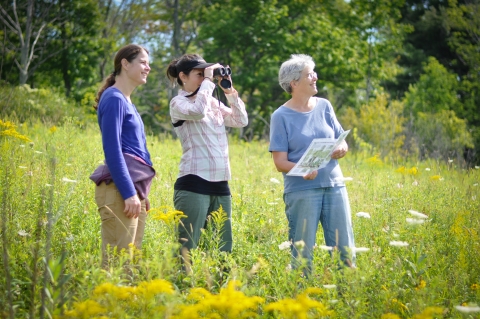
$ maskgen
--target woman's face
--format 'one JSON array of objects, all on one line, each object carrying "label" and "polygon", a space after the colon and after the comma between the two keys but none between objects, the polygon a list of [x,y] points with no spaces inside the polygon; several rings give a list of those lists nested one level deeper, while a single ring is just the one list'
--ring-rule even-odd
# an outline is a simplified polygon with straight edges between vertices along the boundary
[{"label": "woman's face", "polygon": [[149,56],[143,49],[135,59],[127,63],[126,70],[128,76],[134,83],[138,85],[145,84],[147,81],[147,77],[151,69],[149,65]]},{"label": "woman's face", "polygon": [[204,79],[204,69],[192,69],[188,75],[183,75],[182,80],[184,84],[183,86],[184,90],[188,92],[192,92],[199,88]]},{"label": "woman's face", "polygon": [[315,95],[318,91],[316,85],[318,78],[316,73],[311,66],[306,66],[303,70],[301,74],[300,79],[294,83],[292,87],[293,89],[293,93],[298,94],[305,94],[311,96]]}]

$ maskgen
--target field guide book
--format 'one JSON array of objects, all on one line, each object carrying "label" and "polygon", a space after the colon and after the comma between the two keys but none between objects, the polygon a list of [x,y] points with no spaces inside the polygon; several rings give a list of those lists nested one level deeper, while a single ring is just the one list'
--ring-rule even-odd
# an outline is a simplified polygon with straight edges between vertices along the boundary
[{"label": "field guide book", "polygon": [[344,140],[349,133],[350,129],[342,133],[335,141],[335,139],[321,138],[313,139],[311,143],[305,152],[300,159],[296,164],[287,174],[289,176],[303,176],[315,170],[325,167],[331,159],[331,156],[334,151]]}]

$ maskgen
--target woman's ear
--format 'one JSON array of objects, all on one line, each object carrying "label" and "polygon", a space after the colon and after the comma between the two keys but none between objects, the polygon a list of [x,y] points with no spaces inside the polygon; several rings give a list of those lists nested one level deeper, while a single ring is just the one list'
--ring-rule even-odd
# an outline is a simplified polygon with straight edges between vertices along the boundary
[{"label": "woman's ear", "polygon": [[121,60],[121,64],[123,68],[127,69],[129,63],[125,58]]},{"label": "woman's ear", "polygon": [[180,79],[183,83],[187,81],[186,80],[188,79],[188,77],[182,70],[179,74],[179,77]]},{"label": "woman's ear", "polygon": [[292,89],[292,92],[295,86],[296,88],[297,82],[298,81],[292,81],[291,80],[290,85]]}]

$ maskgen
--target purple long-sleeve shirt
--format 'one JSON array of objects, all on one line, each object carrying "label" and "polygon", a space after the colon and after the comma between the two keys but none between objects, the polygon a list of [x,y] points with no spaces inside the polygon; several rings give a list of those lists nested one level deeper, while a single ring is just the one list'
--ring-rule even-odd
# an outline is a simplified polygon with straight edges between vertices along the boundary
[{"label": "purple long-sleeve shirt", "polygon": [[114,87],[110,87],[103,92],[97,111],[98,121],[102,135],[102,140],[106,163],[116,186],[124,199],[134,196],[137,192],[129,172],[123,153],[134,155],[142,159],[147,165],[152,166],[150,155],[147,149],[143,122],[134,105],[130,103],[120,91]]}]

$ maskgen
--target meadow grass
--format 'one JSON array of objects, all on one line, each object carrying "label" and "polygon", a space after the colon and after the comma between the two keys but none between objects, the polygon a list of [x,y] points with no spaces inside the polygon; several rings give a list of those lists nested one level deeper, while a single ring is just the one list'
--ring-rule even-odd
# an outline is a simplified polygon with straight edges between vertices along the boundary
[{"label": "meadow grass", "polygon": [[180,141],[164,136],[147,136],[148,145],[157,174],[152,186],[150,200],[154,212],[149,218],[141,252],[135,252],[135,264],[130,271],[134,276],[126,277],[122,267],[112,266],[108,272],[100,269],[100,222],[94,199],[94,183],[87,178],[104,158],[99,131],[95,124],[83,125],[70,118],[63,126],[53,127],[36,122],[17,127],[15,132],[29,138],[31,142],[11,134],[0,135],[1,226],[2,264],[0,280],[2,294],[0,298],[1,318],[198,318],[476,318],[480,297],[480,169],[468,169],[455,162],[382,160],[372,154],[352,152],[340,161],[344,176],[353,178],[347,182],[357,250],[356,270],[338,269],[338,260],[321,247],[324,243],[321,228],[318,233],[313,276],[303,279],[298,271],[288,269],[290,259],[289,250],[281,250],[278,246],[287,240],[287,222],[284,214],[282,175],[275,170],[266,142],[246,142],[230,139],[230,149],[234,244],[233,253],[227,255],[210,248],[219,245],[217,234],[205,229],[200,248],[192,252],[193,274],[186,276],[175,256],[178,249],[174,232],[175,222],[153,218],[159,214],[174,214],[172,197],[181,153]]}]

